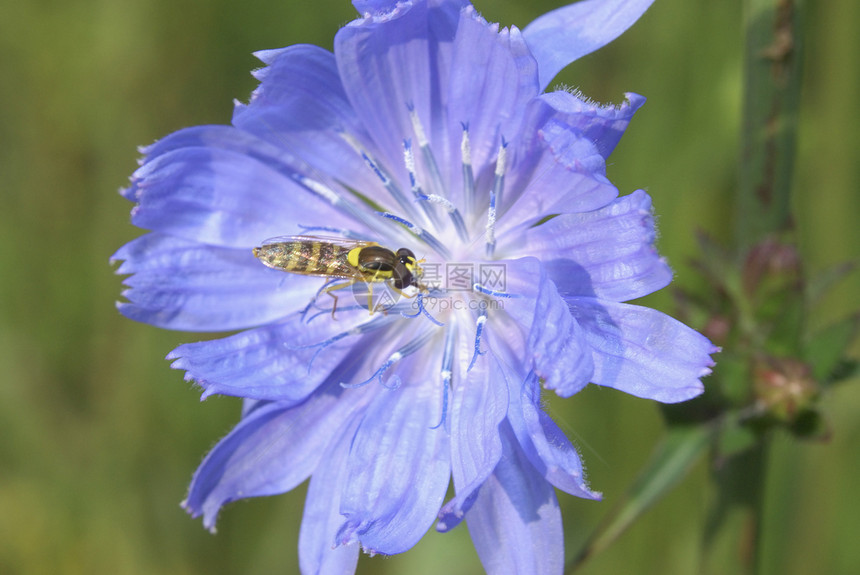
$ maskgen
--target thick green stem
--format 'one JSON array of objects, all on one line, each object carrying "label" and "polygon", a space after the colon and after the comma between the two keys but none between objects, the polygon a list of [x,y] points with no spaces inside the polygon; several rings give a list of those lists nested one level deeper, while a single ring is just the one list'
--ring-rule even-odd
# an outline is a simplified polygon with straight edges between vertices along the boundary
[{"label": "thick green stem", "polygon": [[[792,230],[791,195],[801,81],[801,59],[802,38],[801,15],[802,0],[744,0],[745,49],[743,118],[735,235],[736,248],[743,254],[767,237]],[[720,462],[713,474],[717,494],[711,510],[706,530],[702,572],[708,574],[727,573],[751,575],[759,570],[760,531],[768,450],[767,436],[762,436],[753,448]]]},{"label": "thick green stem", "polygon": [[790,202],[801,79],[801,55],[802,41],[800,16],[802,0],[744,0],[744,11],[746,43],[744,69],[744,103],[739,182],[736,206],[736,239],[739,248],[748,248],[770,234],[786,231],[791,228]]}]

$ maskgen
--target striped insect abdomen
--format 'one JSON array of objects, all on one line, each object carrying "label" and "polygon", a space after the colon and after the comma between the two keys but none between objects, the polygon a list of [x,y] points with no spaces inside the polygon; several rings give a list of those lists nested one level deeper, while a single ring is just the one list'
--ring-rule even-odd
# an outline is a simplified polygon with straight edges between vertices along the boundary
[{"label": "striped insect abdomen", "polygon": [[355,270],[347,263],[347,258],[350,248],[327,242],[311,241],[294,241],[292,242],[281,242],[266,244],[259,248],[254,248],[254,255],[269,267],[297,274],[342,277],[351,277],[355,276]]}]

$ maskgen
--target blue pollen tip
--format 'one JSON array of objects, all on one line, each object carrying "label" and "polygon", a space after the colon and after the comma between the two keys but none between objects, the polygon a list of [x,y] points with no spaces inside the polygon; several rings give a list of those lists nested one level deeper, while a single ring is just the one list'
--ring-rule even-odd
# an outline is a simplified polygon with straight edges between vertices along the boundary
[{"label": "blue pollen tip", "polygon": [[520,297],[518,295],[505,292],[498,291],[483,287],[481,284],[475,283],[473,286],[473,290],[483,294],[495,297],[511,299]]},{"label": "blue pollen tip", "polygon": [[425,230],[405,219],[389,212],[375,211],[376,215],[396,222],[406,227],[408,231],[414,234],[438,253],[446,258],[450,257],[450,252],[437,238]]},{"label": "blue pollen tip", "polygon": [[381,367],[377,369],[371,377],[361,382],[352,384],[341,382],[340,386],[346,389],[350,389],[362,387],[377,378],[378,378],[381,385],[390,389],[395,389],[400,386],[400,381],[399,377],[395,376],[397,383],[395,387],[391,388],[385,385],[382,378],[384,374],[395,362],[390,359],[389,358]]},{"label": "blue pollen tip", "polygon": [[303,233],[319,232],[332,233],[345,238],[358,240],[359,239],[365,239],[364,237],[357,233],[350,230],[337,228],[326,226],[308,226],[299,224],[298,226]]},{"label": "blue pollen tip", "polygon": [[433,323],[442,328],[445,324],[434,318],[430,314],[426,309],[423,304],[423,294],[419,292],[416,298],[418,309],[414,314],[410,314],[406,312],[400,312],[402,317],[408,318],[412,319],[418,317],[419,315],[423,315]]}]

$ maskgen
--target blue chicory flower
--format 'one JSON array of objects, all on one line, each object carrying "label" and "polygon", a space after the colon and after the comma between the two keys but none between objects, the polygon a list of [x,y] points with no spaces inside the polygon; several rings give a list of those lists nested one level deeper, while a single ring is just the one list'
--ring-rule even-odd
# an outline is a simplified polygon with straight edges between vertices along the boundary
[{"label": "blue chicory flower", "polygon": [[[170,329],[205,331],[245,330],[229,337],[180,346],[167,357],[205,392],[245,398],[242,420],[208,455],[194,476],[184,507],[212,530],[221,506],[239,498],[283,493],[311,477],[299,543],[302,573],[353,572],[360,547],[370,553],[394,554],[409,550],[433,524],[447,532],[464,519],[486,570],[495,573],[561,573],[563,565],[562,523],[554,488],[585,498],[601,497],[587,486],[578,452],[541,407],[542,387],[568,398],[590,382],[663,402],[684,401],[700,393],[715,349],[705,337],[658,311],[623,303],[667,286],[672,272],[655,251],[651,200],[643,190],[622,197],[606,177],[604,163],[644,99],[632,93],[621,106],[600,106],[569,91],[543,92],[555,74],[573,60],[610,42],[636,21],[653,0],[585,0],[546,14],[521,31],[486,23],[466,0],[353,0],[362,16],[337,32],[334,53],[306,44],[256,54],[267,66],[254,74],[261,82],[247,105],[237,103],[231,126],[202,126],[181,130],[144,149],[144,158],[124,196],[135,203],[131,222],[150,231],[115,253],[128,288],[118,309],[130,318]],[[423,273],[379,313],[369,313],[362,294],[351,300],[319,277],[268,268],[251,251],[274,236],[328,236],[311,241],[410,249]],[[451,477],[457,496],[443,502]],[[391,281],[368,286],[381,294]]]}]

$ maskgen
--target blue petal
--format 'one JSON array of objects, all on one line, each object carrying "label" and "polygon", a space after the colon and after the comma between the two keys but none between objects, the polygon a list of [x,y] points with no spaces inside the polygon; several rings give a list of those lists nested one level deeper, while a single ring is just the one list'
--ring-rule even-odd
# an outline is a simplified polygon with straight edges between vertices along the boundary
[{"label": "blue petal", "polygon": [[206,457],[194,476],[183,507],[195,517],[203,515],[204,526],[213,531],[219,510],[225,503],[242,498],[278,494],[293,489],[313,472],[331,439],[351,413],[363,404],[359,400],[365,393],[359,390],[350,390],[351,398],[347,401],[342,396],[346,391],[335,385],[325,392],[316,394],[301,406],[286,408],[277,403],[270,403],[254,410],[233,429]]},{"label": "blue petal", "polygon": [[305,306],[315,294],[320,282],[319,278],[303,277],[271,270],[260,264],[250,251],[209,246],[157,233],[150,233],[131,241],[115,253],[112,260],[125,260],[116,271],[120,274],[134,274],[123,280],[129,288],[122,293],[130,303],[118,303],[119,310],[129,318],[169,329],[201,331],[224,331],[268,323]]},{"label": "blue petal", "polygon": [[497,361],[479,361],[464,378],[458,379],[453,391],[453,406],[451,416],[451,460],[453,480],[457,495],[445,505],[439,515],[437,530],[447,531],[458,525],[475,500],[479,488],[494,470],[502,454],[502,449],[498,429],[508,410],[508,393]]},{"label": "blue petal", "polygon": [[[507,291],[515,297],[504,300],[504,308],[507,314],[514,318],[527,333],[526,348],[535,370],[543,380],[546,388],[555,390],[561,397],[567,397],[581,390],[590,380],[594,368],[590,352],[582,330],[571,314],[568,306],[539,262],[533,258],[523,258],[519,260],[500,261],[506,268]],[[515,336],[502,328],[492,330],[493,337],[504,338],[509,341]],[[491,328],[495,325],[491,315]]]},{"label": "blue petal", "polygon": [[544,128],[547,124],[555,123],[593,142],[599,152],[604,158],[608,158],[617,145],[635,113],[645,102],[645,97],[632,93],[625,93],[626,101],[619,105],[599,105],[576,94],[565,91],[556,91],[540,95],[530,105],[525,126],[526,133],[533,133]]},{"label": "blue petal", "polygon": [[353,0],[353,4],[357,11],[362,15],[369,14],[379,14],[393,10],[398,0]]},{"label": "blue petal", "polygon": [[323,172],[378,201],[383,192],[378,178],[342,135],[347,134],[362,143],[369,140],[347,98],[340,80],[333,54],[319,47],[307,45],[297,45],[278,50],[260,52],[255,54],[269,66],[254,73],[261,83],[254,92],[248,105],[237,104],[233,117],[233,124],[299,156],[316,170]]},{"label": "blue petal", "polygon": [[660,312],[648,308],[581,297],[568,298],[573,315],[584,329],[586,338],[593,351],[595,369],[592,381],[599,385],[612,387],[633,395],[669,403],[684,401],[700,394],[704,390],[700,379],[710,373],[713,362],[709,354],[719,351],[707,338],[678,321]]},{"label": "blue petal", "polygon": [[[445,120],[439,112],[447,95],[447,70],[452,58],[452,44],[461,8],[466,2],[450,1],[431,6],[426,2],[396,4],[388,13],[353,22],[340,30],[336,36],[334,49],[339,71],[350,102],[375,142],[379,159],[397,181],[406,181],[407,175],[403,160],[403,141],[415,137],[408,108],[413,108],[420,119],[431,145],[442,145],[445,138]],[[380,1],[374,7],[384,7]]]},{"label": "blue petal", "polygon": [[512,198],[513,204],[499,219],[499,237],[517,233],[514,228],[526,229],[548,216],[564,213],[591,211],[605,206],[618,196],[618,189],[606,178],[605,161],[592,139],[581,134],[555,117],[551,117],[530,138],[519,143],[521,161],[512,175],[515,179],[510,188],[519,192]]},{"label": "blue petal", "polygon": [[505,424],[501,429],[503,456],[493,474],[481,488],[477,500],[466,517],[470,535],[486,572],[490,575],[526,574],[531,575],[562,575],[564,564],[564,545],[560,510],[553,488],[533,468],[519,446],[511,428]]},{"label": "blue petal", "polygon": [[334,191],[321,195],[299,184],[295,179],[310,170],[302,162],[270,144],[246,132],[224,126],[204,126],[180,131],[147,148],[144,163],[133,175],[132,188],[128,193],[138,204],[132,211],[132,223],[140,227],[219,246],[250,248],[271,237],[302,234],[303,226],[324,225],[355,230],[356,223],[338,208],[343,199]]},{"label": "blue petal", "polygon": [[338,575],[355,572],[359,551],[359,544],[334,546],[337,531],[343,521],[343,517],[340,513],[340,494],[346,478],[348,452],[357,425],[351,421],[344,425],[340,433],[332,437],[332,441],[312,475],[307,494],[299,537],[299,557],[301,572],[305,575]]},{"label": "blue petal", "polygon": [[196,380],[204,390],[203,398],[215,394],[233,395],[248,398],[296,403],[303,400],[328,378],[336,378],[338,383],[350,380],[354,372],[375,359],[377,354],[371,353],[378,338],[386,339],[384,332],[334,338],[368,322],[367,310],[338,312],[337,321],[330,321],[328,314],[308,323],[303,313],[296,313],[280,323],[242,332],[223,339],[181,345],[168,355],[173,368],[186,370],[186,380]]},{"label": "blue petal", "polygon": [[521,447],[531,463],[540,474],[555,487],[575,496],[590,499],[601,499],[601,494],[590,489],[585,480],[583,465],[578,452],[563,432],[542,408],[541,401],[541,391],[539,381],[533,372],[524,377],[517,377],[511,374],[506,378],[510,388],[511,404],[509,411],[509,420]]},{"label": "blue petal", "polygon": [[[499,30],[498,24],[488,24],[471,6],[462,12],[454,41],[453,59],[450,68],[448,105],[450,165],[460,166],[461,158],[460,141],[464,124],[468,126],[471,161],[480,180],[482,169],[489,169],[485,176],[492,176],[493,165],[503,141],[511,141],[519,131],[527,103],[539,94],[536,65],[523,40],[520,32],[515,28]],[[450,185],[450,190],[456,192],[462,188],[458,184],[461,173],[459,169],[452,172],[458,179]]]},{"label": "blue petal", "polygon": [[524,29],[524,35],[528,44],[539,64],[541,87],[545,88],[558,72],[574,61],[604,46],[619,36],[637,21],[653,2],[653,0],[584,0],[552,11],[537,18]]},{"label": "blue petal", "polygon": [[671,282],[672,272],[653,246],[656,235],[651,209],[651,198],[642,190],[616,200],[601,210],[583,213],[563,214],[528,230],[524,240],[519,239],[516,244],[528,247],[522,251],[541,259],[550,277],[564,296],[585,295],[616,301],[625,301],[643,296],[663,288]]},{"label": "blue petal", "polygon": [[407,381],[397,390],[381,390],[367,411],[355,436],[349,456],[347,477],[342,493],[341,512],[347,518],[338,535],[338,544],[346,544],[359,540],[366,551],[388,554],[403,552],[414,546],[432,524],[441,506],[450,477],[448,434],[444,427],[432,428],[439,420],[438,384],[430,374],[438,375],[438,360],[422,362],[411,356],[403,361],[409,363],[405,372],[415,374],[414,381]]}]

